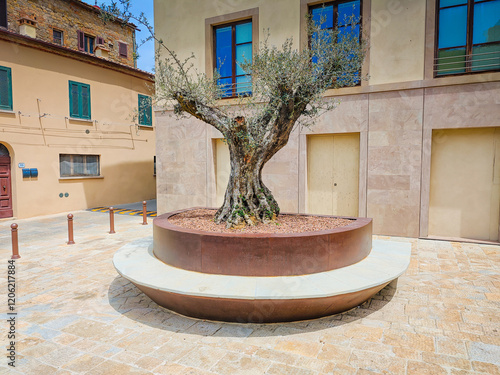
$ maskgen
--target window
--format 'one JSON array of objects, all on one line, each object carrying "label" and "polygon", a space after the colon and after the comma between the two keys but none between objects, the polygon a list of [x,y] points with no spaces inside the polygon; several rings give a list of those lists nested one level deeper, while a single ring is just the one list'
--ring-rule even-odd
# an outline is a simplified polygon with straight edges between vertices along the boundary
[{"label": "window", "polygon": [[60,45],[63,45],[64,43],[63,35],[63,31],[55,29],[53,29],[53,43]]},{"label": "window", "polygon": [[86,34],[84,36],[84,48],[85,52],[91,53],[93,54],[94,52],[95,38]]},{"label": "window", "polygon": [[12,87],[11,68],[0,66],[0,110],[5,110],[12,111],[13,107],[12,94]]},{"label": "window", "polygon": [[435,76],[455,74],[460,74],[500,69],[500,0],[439,0],[437,6],[437,47],[435,65]]},{"label": "window", "polygon": [[66,154],[60,154],[60,177],[75,177],[96,176],[100,176],[100,155],[88,155]]},{"label": "window", "polygon": [[251,77],[241,68],[240,64],[246,61],[252,62],[252,21],[247,20],[229,24],[222,25],[214,28],[215,52],[214,50],[216,70],[221,74],[218,82],[223,92],[223,97],[232,97],[240,95],[247,95],[251,94]]},{"label": "window", "polygon": [[127,58],[128,54],[128,46],[127,44],[122,42],[118,42],[119,48],[119,54],[122,58],[123,57]]},{"label": "window", "polygon": [[[321,4],[310,7],[310,12],[312,20],[316,25],[320,25],[320,29],[325,30],[332,30],[337,26],[340,39],[344,35],[354,33],[354,35],[360,38],[361,24],[361,0],[350,0],[348,1],[339,1]],[[356,81],[359,85],[359,80]]]},{"label": "window", "polygon": [[90,89],[90,85],[71,81],[69,81],[69,93],[70,113],[70,117],[76,118],[87,119],[91,119],[91,104]]},{"label": "window", "polygon": [[[360,0],[351,0],[349,1],[339,1],[331,3],[320,4],[310,8],[312,20],[317,24],[321,24],[321,29],[333,29],[335,24],[338,27],[340,36],[347,31],[348,28],[353,27],[355,28],[355,32],[359,37],[360,33],[360,21],[361,7]],[[356,23],[351,24],[352,17]]]},{"label": "window", "polygon": [[153,126],[152,125],[152,104],[151,97],[139,94],[138,97],[138,121],[139,125]]},{"label": "window", "polygon": [[5,0],[0,0],[0,27],[5,27],[6,29],[8,25],[7,18],[7,1]]},{"label": "window", "polygon": [[85,32],[79,31],[77,32],[78,40],[78,48],[80,51],[84,51],[93,54],[94,52],[95,41],[95,37],[84,33]]}]

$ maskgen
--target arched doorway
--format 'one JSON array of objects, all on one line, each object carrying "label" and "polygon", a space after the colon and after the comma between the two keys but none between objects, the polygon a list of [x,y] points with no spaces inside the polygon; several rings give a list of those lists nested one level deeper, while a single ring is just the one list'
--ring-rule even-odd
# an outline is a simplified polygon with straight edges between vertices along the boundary
[{"label": "arched doorway", "polygon": [[0,143],[0,218],[7,218],[13,216],[12,201],[12,192],[11,169],[11,161],[10,154],[6,146]]}]

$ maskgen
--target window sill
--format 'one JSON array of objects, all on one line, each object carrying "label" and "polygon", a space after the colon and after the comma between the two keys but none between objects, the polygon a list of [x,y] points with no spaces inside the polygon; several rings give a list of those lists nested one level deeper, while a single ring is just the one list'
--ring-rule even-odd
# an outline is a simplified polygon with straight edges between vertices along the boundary
[{"label": "window sill", "polygon": [[60,177],[59,179],[60,181],[73,180],[77,180],[94,179],[104,179],[104,176],[75,176],[73,177]]},{"label": "window sill", "polygon": [[72,117],[68,117],[66,118],[70,121],[83,122],[93,124],[94,122],[94,120],[90,119],[76,118]]},{"label": "window sill", "polygon": [[152,125],[148,125],[136,124],[140,129],[154,130],[152,129],[154,129]]},{"label": "window sill", "polygon": [[0,113],[7,114],[15,114],[18,113],[12,110],[10,110],[0,109]]}]

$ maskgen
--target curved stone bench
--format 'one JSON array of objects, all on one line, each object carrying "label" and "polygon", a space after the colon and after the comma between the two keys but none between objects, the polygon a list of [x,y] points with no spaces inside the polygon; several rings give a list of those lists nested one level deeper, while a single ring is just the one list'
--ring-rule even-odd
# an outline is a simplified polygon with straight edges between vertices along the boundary
[{"label": "curved stone bench", "polygon": [[362,303],[405,272],[410,263],[411,247],[409,243],[375,240],[370,254],[360,262],[341,268],[325,272],[296,276],[279,276],[273,277],[220,275],[200,273],[169,266],[155,257],[152,250],[153,238],[149,238],[138,240],[124,246],[115,253],[113,263],[120,275],[129,280],[158,304],[184,315],[205,319],[241,322],[278,322],[308,319],[329,315],[348,310]]}]

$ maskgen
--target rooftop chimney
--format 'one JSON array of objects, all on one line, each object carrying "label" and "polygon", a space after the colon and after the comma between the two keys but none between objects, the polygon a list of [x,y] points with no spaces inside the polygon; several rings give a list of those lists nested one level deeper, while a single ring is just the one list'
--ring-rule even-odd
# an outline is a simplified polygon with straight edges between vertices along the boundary
[{"label": "rooftop chimney", "polygon": [[28,36],[32,38],[36,38],[36,27],[37,21],[27,18],[22,18],[18,21],[20,26],[19,29],[20,34]]}]

